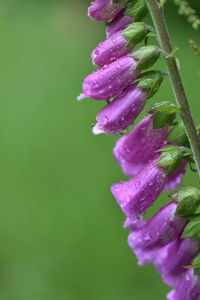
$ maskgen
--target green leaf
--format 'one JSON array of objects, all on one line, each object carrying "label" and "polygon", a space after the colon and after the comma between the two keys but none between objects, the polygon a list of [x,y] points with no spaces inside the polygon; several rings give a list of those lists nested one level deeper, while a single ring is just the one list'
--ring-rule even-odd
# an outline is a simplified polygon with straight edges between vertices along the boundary
[{"label": "green leaf", "polygon": [[176,214],[182,216],[193,215],[197,210],[200,204],[200,192],[197,188],[189,186],[185,187],[183,187],[181,188],[177,191],[171,194],[170,197],[174,200],[178,201],[179,203],[176,210]]},{"label": "green leaf", "polygon": [[164,127],[165,125],[169,125],[172,124],[176,117],[176,114],[171,114],[171,115],[160,112],[156,112],[154,115],[153,121],[153,125],[154,129],[158,129]]},{"label": "green leaf", "polygon": [[196,237],[199,238],[200,236],[200,221],[193,221],[189,222],[186,226],[182,235],[182,238],[192,238]]}]

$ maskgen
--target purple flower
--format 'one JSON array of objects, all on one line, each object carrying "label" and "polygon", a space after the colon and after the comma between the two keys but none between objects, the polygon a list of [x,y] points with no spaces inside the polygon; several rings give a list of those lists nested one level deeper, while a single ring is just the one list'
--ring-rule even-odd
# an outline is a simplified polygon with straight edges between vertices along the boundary
[{"label": "purple flower", "polygon": [[[132,24],[131,24],[124,30],[119,31],[115,33],[109,38],[103,42],[100,43],[97,47],[92,53],[91,56],[92,56],[93,64],[97,66],[102,67],[105,65],[109,64],[124,55],[128,54],[136,44],[143,40],[146,35],[148,34],[150,29],[147,27],[145,23],[141,22],[137,22]],[[134,57],[135,53],[133,53],[133,58],[136,58]],[[145,49],[149,49],[148,47]]]},{"label": "purple flower", "polygon": [[132,124],[143,108],[146,102],[147,98],[147,93],[142,89],[137,87],[137,84],[134,84],[129,87],[125,89],[122,93],[100,111],[97,116],[97,123],[93,129],[93,132],[96,134],[103,132],[109,134],[117,134],[128,128],[128,126]]},{"label": "purple flower", "polygon": [[139,75],[141,71],[135,70],[137,63],[132,57],[128,55],[129,56],[124,56],[120,58],[114,62],[109,65],[107,65],[86,77],[83,84],[83,94],[77,100],[81,100],[87,97],[97,100],[108,100],[113,97],[120,94],[122,90],[129,86]]},{"label": "purple flower", "polygon": [[167,178],[166,169],[156,166],[158,156],[156,155],[153,159],[138,172],[137,175],[130,180],[126,182],[120,182],[115,184],[110,188],[117,202],[120,206],[125,215],[130,218],[136,217],[136,216],[145,214],[146,210],[157,198],[163,189]]},{"label": "purple flower", "polygon": [[103,42],[99,44],[95,50],[91,53],[93,64],[97,66],[102,67],[107,64],[109,64],[117,59],[122,56],[129,53],[133,47],[127,45],[128,42],[126,38],[122,36],[123,31],[118,31],[120,32],[115,33],[109,38]]},{"label": "purple flower", "polygon": [[131,232],[128,238],[128,242],[130,247],[133,251],[136,249],[153,249],[162,247],[166,245],[176,239],[181,233],[187,221],[183,218],[176,215],[175,216],[175,212],[177,207],[177,202],[172,202],[162,208],[148,221],[142,227]]},{"label": "purple flower", "polygon": [[175,290],[171,291],[167,296],[167,299],[170,300],[200,300],[200,276],[194,274],[194,270],[192,269],[191,269],[187,271],[184,277],[180,281],[177,286]]},{"label": "purple flower", "polygon": [[186,170],[187,165],[187,161],[184,160],[182,163],[181,167],[176,172],[170,176],[168,178],[166,184],[164,188],[166,190],[170,190],[175,188],[179,185],[181,184],[184,174]]},{"label": "purple flower", "polygon": [[144,166],[155,155],[154,152],[162,147],[168,131],[168,127],[166,126],[160,129],[153,129],[153,115],[146,116],[141,122],[140,121],[137,125],[128,135],[124,136],[118,140],[114,149],[114,156],[116,160],[122,168],[124,173],[128,176],[132,177],[138,173]]},{"label": "purple flower", "polygon": [[123,7],[121,4],[113,3],[113,0],[97,0],[93,2],[92,2],[90,7],[88,9],[88,16],[92,19],[96,21],[108,21],[114,18],[119,12]]},{"label": "purple flower", "polygon": [[119,31],[124,29],[130,24],[134,22],[134,19],[132,17],[124,15],[124,11],[122,10],[112,21],[107,27],[106,30],[107,36],[108,38],[113,34]]},{"label": "purple flower", "polygon": [[162,275],[163,281],[167,284],[171,286],[177,286],[180,276],[186,272],[186,269],[183,267],[191,264],[193,259],[199,250],[199,246],[197,240],[193,239],[182,239],[178,238],[166,246],[158,250],[153,260],[158,272]]}]

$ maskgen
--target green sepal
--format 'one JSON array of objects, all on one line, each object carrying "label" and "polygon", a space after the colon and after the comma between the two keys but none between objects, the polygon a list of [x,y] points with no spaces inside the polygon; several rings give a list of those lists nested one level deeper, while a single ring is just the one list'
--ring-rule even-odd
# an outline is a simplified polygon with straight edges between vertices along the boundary
[{"label": "green sepal", "polygon": [[184,266],[184,268],[188,269],[192,269],[190,268],[194,269],[194,274],[196,275],[200,275],[200,254],[198,254],[193,261],[192,265]]},{"label": "green sepal", "polygon": [[184,268],[189,269],[193,268],[194,270],[194,274],[196,275],[200,275],[200,254],[198,254],[193,261],[192,265],[184,266]]},{"label": "green sepal", "polygon": [[145,37],[152,29],[144,23],[142,22],[135,22],[131,24],[123,31],[122,36],[126,38],[128,40],[127,45],[127,46],[131,46],[135,45],[143,40]]},{"label": "green sepal", "polygon": [[142,74],[138,77],[139,82],[137,86],[146,90],[147,92],[148,98],[151,98],[158,90],[163,80],[164,76],[162,72],[158,71],[148,71]]},{"label": "green sepal", "polygon": [[183,238],[192,238],[197,237],[195,238],[200,238],[200,220],[198,221],[190,221],[186,226],[183,232],[182,237]]},{"label": "green sepal", "polygon": [[168,176],[169,176],[176,172],[180,167],[182,163],[182,154],[178,147],[173,145],[169,145],[157,151],[158,152],[162,152],[162,153],[157,163],[158,166],[163,167],[167,169]]},{"label": "green sepal", "polygon": [[137,63],[135,69],[140,70],[148,69],[149,68],[156,62],[160,55],[160,50],[157,46],[151,45],[147,45],[149,46],[142,47],[139,49],[133,52],[132,51],[132,56],[136,61]]},{"label": "green sepal", "polygon": [[161,128],[165,126],[166,125],[171,125],[174,121],[176,118],[176,114],[180,112],[180,108],[177,106],[167,101],[163,101],[165,102],[158,103],[151,107],[147,112],[154,115],[153,121],[153,125],[155,129]]},{"label": "green sepal", "polygon": [[189,215],[185,216],[184,218],[190,221],[200,221],[200,213],[195,213],[197,214]]},{"label": "green sepal", "polygon": [[188,186],[187,187],[183,187],[179,188],[176,192],[173,193],[169,196],[174,200],[179,202],[179,203],[176,210],[176,215],[184,216],[193,215],[197,210],[200,204],[200,191],[196,187]]},{"label": "green sepal", "polygon": [[171,127],[168,133],[166,140],[171,143],[178,143],[180,145],[189,147],[190,144],[189,143],[185,130],[184,126],[182,121],[177,121],[176,124]]},{"label": "green sepal", "polygon": [[147,15],[148,11],[145,0],[134,0],[136,1],[131,1],[128,5],[128,6],[125,12],[125,15],[132,17],[133,17],[134,21],[137,22],[141,20]]}]

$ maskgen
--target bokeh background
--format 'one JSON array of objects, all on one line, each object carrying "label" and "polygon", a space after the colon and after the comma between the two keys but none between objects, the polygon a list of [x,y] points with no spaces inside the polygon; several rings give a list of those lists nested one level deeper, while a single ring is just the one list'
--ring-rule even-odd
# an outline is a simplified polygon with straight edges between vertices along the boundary
[{"label": "bokeh background", "polygon": [[[126,300],[162,300],[169,288],[164,285],[152,266],[138,267],[135,258],[126,244],[128,232],[122,228],[124,217],[110,193],[110,184],[125,178],[112,156],[112,149],[117,138],[112,136],[100,136],[94,137],[91,133],[91,124],[95,122],[95,116],[102,104],[88,99],[79,103],[75,99],[80,92],[83,78],[93,70],[89,54],[99,41],[105,38],[104,25],[92,22],[87,17],[87,7],[91,1],[73,0],[0,0],[0,145],[1,168],[0,183],[1,198],[0,203],[0,299],[5,300]],[[167,19],[172,37],[177,47],[183,78],[195,119],[198,123],[200,112],[200,60],[188,46],[188,39],[192,37],[200,44],[199,33],[193,31],[184,18],[178,15],[175,6],[169,1],[166,10]],[[158,94],[147,104],[148,108],[154,101],[167,100],[174,101],[167,77]],[[168,200],[167,194],[163,194],[149,213],[150,214]],[[184,182],[196,185],[197,177],[189,171]],[[200,4],[193,0],[194,7],[200,12]],[[160,61],[156,67],[165,70],[164,64]]]}]

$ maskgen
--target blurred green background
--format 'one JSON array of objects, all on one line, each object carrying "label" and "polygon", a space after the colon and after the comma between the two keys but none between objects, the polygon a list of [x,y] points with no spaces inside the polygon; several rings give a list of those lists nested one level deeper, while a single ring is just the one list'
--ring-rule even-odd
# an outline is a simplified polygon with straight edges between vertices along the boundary
[{"label": "blurred green background", "polygon": [[[164,285],[152,266],[138,267],[134,256],[128,247],[126,241],[128,232],[122,228],[124,217],[110,193],[110,184],[125,178],[112,156],[112,149],[117,137],[103,136],[94,137],[91,133],[91,125],[95,120],[95,116],[102,104],[88,99],[80,103],[76,102],[76,97],[80,93],[83,78],[93,70],[89,54],[99,41],[105,38],[104,25],[92,22],[87,17],[87,7],[91,1],[73,0],[0,0],[0,122],[1,126],[0,137],[1,176],[0,181],[1,198],[0,207],[0,300],[120,300],[124,299],[147,300],[162,300],[169,288]],[[179,50],[176,54],[180,57],[181,70],[195,119],[199,120],[200,101],[199,96],[200,68],[200,60],[188,46],[188,39],[192,37],[200,42],[199,33],[194,32],[184,19],[178,15],[176,9],[170,2],[166,10],[167,19],[172,37]],[[154,97],[154,101],[174,100],[167,77],[158,94]],[[188,172],[184,182],[192,184],[197,181],[196,176]],[[152,211],[167,201],[167,193],[157,201]],[[200,10],[200,4],[193,0],[194,6]],[[160,61],[157,66],[165,70],[164,64]],[[147,107],[153,103],[152,99]]]}]

